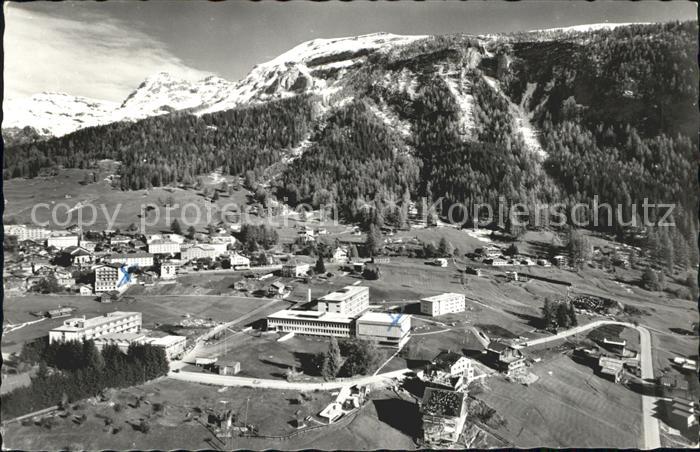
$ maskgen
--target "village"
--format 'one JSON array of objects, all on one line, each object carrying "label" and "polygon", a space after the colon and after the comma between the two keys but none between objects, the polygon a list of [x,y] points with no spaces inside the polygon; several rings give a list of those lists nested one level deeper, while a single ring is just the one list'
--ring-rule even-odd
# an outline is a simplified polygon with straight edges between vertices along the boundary
[{"label": "village", "polygon": [[[402,231],[384,230],[376,253],[367,251],[367,234],[355,227],[334,229],[312,219],[298,220],[287,243],[268,242],[266,227],[210,227],[204,232],[175,230],[144,234],[135,230],[85,231],[76,226],[60,231],[6,223],[5,236],[15,237],[6,248],[4,282],[6,297],[3,355],[11,370],[3,370],[3,393],[27,383],[34,371],[21,362],[23,344],[47,339],[49,343],[92,340],[98,350],[113,344],[125,353],[132,344],[149,344],[163,349],[169,363],[168,384],[217,386],[224,395],[231,386],[272,394],[297,390],[300,409],[290,414],[289,424],[274,429],[244,412],[210,406],[198,418],[218,447],[270,447],[265,441],[300,441],[367,416],[367,403],[374,403],[373,423],[382,422],[381,403],[406,405],[405,415],[382,423],[402,432],[404,447],[525,447],[535,443],[513,437],[513,421],[527,429],[528,418],[515,421],[502,397],[519,387],[544,388],[561,366],[597,387],[596,392],[618,399],[627,412],[607,411],[606,416],[623,416],[642,438],[652,430],[652,444],[690,444],[697,433],[697,358],[691,352],[694,338],[685,339],[687,354],[671,356],[669,365],[652,356],[648,336],[661,326],[644,327],[654,307],[629,286],[591,288],[580,274],[581,264],[562,247],[545,251],[542,242],[495,240],[476,229],[468,235],[449,227],[418,229],[421,234],[444,232],[438,243],[427,243]],[[583,265],[626,274],[644,258],[638,248],[597,239]],[[30,432],[62,413],[60,409],[17,419],[4,430]],[[683,318],[692,305],[675,302],[663,308]],[[619,446],[639,447],[632,437],[620,437]],[[335,396],[307,401],[319,391]],[[94,407],[115,402],[108,397]],[[191,409],[181,413],[190,420]]]}]

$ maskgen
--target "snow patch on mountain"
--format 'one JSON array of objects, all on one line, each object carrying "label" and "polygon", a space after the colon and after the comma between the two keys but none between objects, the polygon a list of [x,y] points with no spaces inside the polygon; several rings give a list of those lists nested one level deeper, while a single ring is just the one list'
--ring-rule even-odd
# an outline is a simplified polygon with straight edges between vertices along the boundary
[{"label": "snow patch on mountain", "polygon": [[526,101],[529,97],[534,89],[534,85],[527,87],[531,92],[526,94],[521,105],[514,104],[502,90],[499,81],[489,76],[483,75],[483,79],[487,82],[488,85],[504,97],[509,102],[509,109],[514,122],[516,133],[520,134],[527,150],[534,155],[537,156],[540,161],[544,161],[547,157],[547,153],[542,147],[538,139],[540,132],[532,124],[530,120],[530,116],[524,107]]},{"label": "snow patch on mountain", "polygon": [[32,127],[42,136],[60,136],[82,128],[100,125],[111,121],[112,112],[118,107],[117,103],[58,93],[43,92],[26,99],[4,100],[2,129]]},{"label": "snow patch on mountain", "polygon": [[633,22],[629,23],[602,23],[584,24],[566,27],[529,30],[532,32],[588,32],[602,30],[611,30],[620,27],[635,25],[645,25],[650,23],[648,22]]}]

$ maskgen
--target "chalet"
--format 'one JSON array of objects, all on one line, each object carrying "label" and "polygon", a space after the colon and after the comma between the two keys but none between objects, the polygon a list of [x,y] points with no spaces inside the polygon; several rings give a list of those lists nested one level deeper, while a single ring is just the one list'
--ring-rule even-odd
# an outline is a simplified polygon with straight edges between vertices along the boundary
[{"label": "chalet", "polygon": [[446,446],[452,445],[459,440],[464,427],[467,415],[467,394],[462,392],[429,387],[424,390],[424,395],[420,405],[421,425],[423,440],[427,445]]},{"label": "chalet", "polygon": [[494,267],[503,266],[507,266],[509,262],[504,259],[500,258],[489,258],[483,260],[483,264],[490,265]]},{"label": "chalet", "polygon": [[486,348],[486,359],[493,367],[509,376],[519,375],[525,372],[526,368],[526,360],[519,350],[511,346],[498,342],[491,341]]},{"label": "chalet", "polygon": [[273,296],[282,296],[285,292],[286,287],[285,284],[280,281],[276,281],[272,283],[271,283],[268,289],[268,295]]},{"label": "chalet", "polygon": [[295,258],[290,258],[283,266],[281,272],[282,276],[287,277],[297,277],[306,276],[310,269],[310,265],[306,263],[298,263]]},{"label": "chalet", "polygon": [[343,246],[335,248],[330,262],[337,263],[347,263],[350,255],[348,247]]},{"label": "chalet", "polygon": [[79,246],[70,246],[61,250],[61,254],[59,258],[60,259],[65,262],[68,262],[73,265],[83,265],[91,263],[93,260],[93,254],[88,250]]},{"label": "chalet", "polygon": [[463,390],[474,378],[474,368],[471,360],[458,353],[447,351],[443,351],[435,357],[431,363],[422,374],[421,378],[427,386],[455,390]]},{"label": "chalet", "polygon": [[82,284],[78,286],[79,295],[84,296],[91,296],[93,293],[92,287],[88,285]]},{"label": "chalet", "polygon": [[431,367],[451,375],[461,375],[465,374],[473,378],[474,370],[472,361],[461,354],[449,351],[444,351],[440,353],[433,359]]},{"label": "chalet", "polygon": [[621,380],[623,372],[624,363],[622,360],[610,357],[604,356],[599,357],[598,365],[600,374],[605,378],[610,380],[618,384]]}]

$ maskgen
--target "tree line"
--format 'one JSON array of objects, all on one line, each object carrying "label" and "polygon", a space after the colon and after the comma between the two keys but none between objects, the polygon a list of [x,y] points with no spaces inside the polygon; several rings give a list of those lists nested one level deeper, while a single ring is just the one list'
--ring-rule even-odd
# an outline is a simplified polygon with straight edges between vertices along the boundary
[{"label": "tree line", "polygon": [[164,349],[148,344],[131,344],[125,354],[115,345],[106,345],[99,352],[92,340],[81,342],[75,341],[48,343],[48,338],[42,338],[24,346],[20,356],[20,360],[40,365],[38,371],[32,378],[29,386],[21,387],[2,395],[0,408],[3,419],[9,419],[56,405],[66,400],[70,402],[97,395],[106,388],[119,388],[141,384],[152,379],[167,375],[169,368]]}]

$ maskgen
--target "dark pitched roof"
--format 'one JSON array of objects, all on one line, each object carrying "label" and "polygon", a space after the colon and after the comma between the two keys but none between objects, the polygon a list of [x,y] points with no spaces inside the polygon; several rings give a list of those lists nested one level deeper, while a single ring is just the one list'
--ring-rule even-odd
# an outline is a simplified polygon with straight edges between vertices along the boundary
[{"label": "dark pitched roof", "polygon": [[425,389],[422,405],[423,412],[433,415],[452,417],[461,416],[462,406],[464,402],[464,393],[456,391],[433,388],[430,387]]},{"label": "dark pitched roof", "polygon": [[437,355],[433,360],[433,364],[437,367],[443,369],[448,368],[456,363],[459,359],[464,356],[455,352],[447,351],[443,351]]}]

